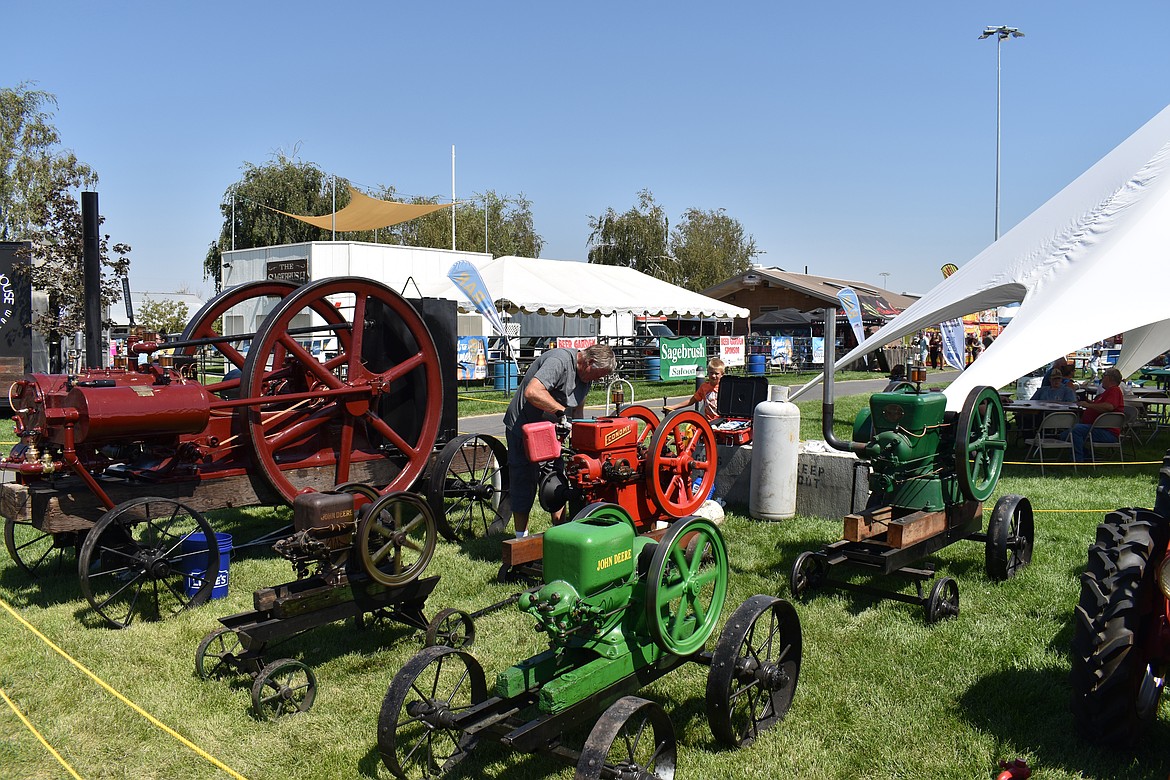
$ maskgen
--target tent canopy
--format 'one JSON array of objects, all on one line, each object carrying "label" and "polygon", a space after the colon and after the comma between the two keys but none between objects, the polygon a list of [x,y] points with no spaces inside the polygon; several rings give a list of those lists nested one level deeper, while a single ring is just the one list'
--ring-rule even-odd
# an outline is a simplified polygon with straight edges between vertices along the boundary
[{"label": "tent canopy", "polygon": [[1125,376],[1170,346],[1170,297],[1161,293],[1166,255],[1170,246],[1170,110],[1169,106],[1014,228],[835,363],[838,369],[894,340],[922,328],[978,311],[1021,301],[1012,322],[986,351],[947,388],[948,409],[960,409],[970,389],[980,385],[1002,386],[1061,355],[1119,333],[1127,334],[1117,367]]},{"label": "tent canopy", "polygon": [[[747,318],[748,310],[670,284],[630,268],[569,261],[504,256],[477,264],[489,292],[503,311],[551,314],[587,315],[623,313],[645,316],[732,318]],[[425,294],[458,300],[463,304],[466,299],[452,283],[425,290]]]},{"label": "tent canopy", "polygon": [[794,308],[786,308],[765,312],[752,319],[752,326],[767,327],[794,326],[807,327],[813,320],[811,315]]},{"label": "tent canopy", "polygon": [[298,215],[274,209],[278,213],[294,218],[322,229],[343,232],[374,230],[398,224],[450,206],[452,204],[410,204],[379,200],[366,195],[349,186],[350,202],[335,213],[319,216]]}]

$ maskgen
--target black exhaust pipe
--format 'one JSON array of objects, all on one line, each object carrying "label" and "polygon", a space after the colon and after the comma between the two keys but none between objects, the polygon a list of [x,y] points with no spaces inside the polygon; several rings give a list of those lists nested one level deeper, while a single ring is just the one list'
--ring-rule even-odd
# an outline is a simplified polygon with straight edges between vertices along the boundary
[{"label": "black exhaust pipe", "polygon": [[85,358],[86,368],[102,368],[102,318],[100,289],[101,281],[101,263],[99,237],[100,222],[98,204],[98,194],[94,192],[82,192],[83,254],[83,289],[85,312]]},{"label": "black exhaust pipe", "polygon": [[825,308],[824,312],[825,330],[825,348],[826,356],[824,361],[822,433],[826,442],[835,449],[850,452],[864,452],[866,444],[861,442],[844,441],[836,437],[833,431],[834,407],[834,391],[833,382],[835,371],[835,334],[836,308]]}]

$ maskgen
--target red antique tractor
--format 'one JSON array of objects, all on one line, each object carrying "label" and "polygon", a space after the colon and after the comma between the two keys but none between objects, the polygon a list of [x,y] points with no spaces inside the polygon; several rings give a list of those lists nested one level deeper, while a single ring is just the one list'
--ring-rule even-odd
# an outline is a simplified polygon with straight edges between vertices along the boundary
[{"label": "red antique tractor", "polygon": [[[246,283],[223,292],[199,311],[176,342],[139,345],[145,363],[131,368],[93,369],[76,376],[33,374],[14,384],[9,393],[20,441],[0,464],[16,480],[0,485],[0,512],[5,516],[5,542],[13,562],[33,577],[75,553],[83,593],[106,621],[123,626],[141,612],[162,616],[207,599],[207,587],[185,593],[184,577],[210,583],[218,563],[216,535],[201,512],[229,507],[288,504],[301,492],[361,486],[353,492],[356,505],[419,485],[434,509],[431,530],[455,536],[454,525],[488,524],[507,509],[507,475],[502,446],[486,437],[455,436],[457,419],[453,382],[445,382],[446,366],[454,373],[454,304],[433,299],[410,302],[382,284],[363,278],[335,277],[300,286],[275,280]],[[245,322],[264,316],[255,334],[224,335],[220,323],[229,317]],[[316,357],[305,342],[324,336],[337,341],[337,354]],[[197,555],[178,552],[178,542],[199,532],[208,546]],[[213,381],[199,381],[209,361],[221,366]],[[449,322],[451,331],[438,340],[431,333]],[[192,560],[206,560],[206,571],[192,571]]]},{"label": "red antique tractor", "polygon": [[1145,726],[1157,718],[1162,694],[1170,668],[1170,451],[1164,457],[1154,510],[1131,508],[1112,511],[1098,527],[1095,542],[1089,547],[1087,568],[1081,576],[1081,596],[1075,612],[1071,680],[1074,693],[1072,707],[1076,725],[1084,738],[1110,747],[1127,747],[1139,741]]}]

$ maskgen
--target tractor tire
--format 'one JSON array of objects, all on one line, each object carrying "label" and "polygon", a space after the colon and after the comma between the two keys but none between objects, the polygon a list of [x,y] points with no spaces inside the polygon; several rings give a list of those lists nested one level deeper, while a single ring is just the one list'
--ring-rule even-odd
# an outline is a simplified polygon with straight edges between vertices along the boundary
[{"label": "tractor tire", "polygon": [[1157,716],[1159,688],[1153,688],[1158,659],[1149,657],[1151,633],[1157,630],[1165,599],[1156,581],[1156,572],[1170,535],[1170,522],[1146,509],[1120,509],[1108,514],[1097,529],[1096,540],[1088,549],[1088,564],[1081,578],[1081,594],[1075,613],[1071,660],[1072,711],[1077,731],[1087,740],[1110,747],[1125,748],[1136,744],[1144,727]]}]

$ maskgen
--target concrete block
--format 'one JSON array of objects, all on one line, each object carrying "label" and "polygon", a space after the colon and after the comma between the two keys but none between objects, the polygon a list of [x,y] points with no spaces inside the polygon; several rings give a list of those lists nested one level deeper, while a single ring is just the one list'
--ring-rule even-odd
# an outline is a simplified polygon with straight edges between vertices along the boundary
[{"label": "concrete block", "polygon": [[716,445],[718,463],[713,499],[722,499],[725,503],[746,508],[749,504],[752,444],[743,445]]},{"label": "concrete block", "polygon": [[869,463],[861,460],[855,454],[832,449],[824,441],[801,441],[801,450],[798,457],[797,492],[797,513],[801,515],[837,519],[864,508],[869,496]]}]

